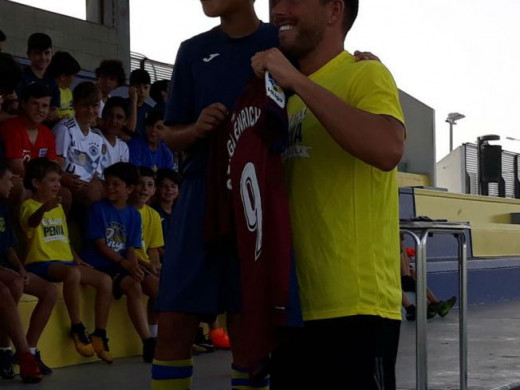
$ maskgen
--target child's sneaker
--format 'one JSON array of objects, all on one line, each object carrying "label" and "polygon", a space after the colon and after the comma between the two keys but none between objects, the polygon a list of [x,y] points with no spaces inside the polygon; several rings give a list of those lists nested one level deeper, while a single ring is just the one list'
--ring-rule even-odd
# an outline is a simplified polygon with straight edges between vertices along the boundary
[{"label": "child's sneaker", "polygon": [[202,327],[199,327],[194,343],[193,348],[194,352],[203,352],[201,353],[213,352],[215,351],[215,347],[213,344],[212,340],[206,336],[204,334]]},{"label": "child's sneaker", "polygon": [[218,329],[213,329],[209,331],[209,337],[211,340],[215,348],[228,349],[230,349],[230,343],[228,335],[224,330],[223,328],[216,328]]},{"label": "child's sneaker", "polygon": [[74,342],[77,352],[81,355],[85,357],[91,357],[95,355],[95,352],[88,334],[85,329],[81,330],[71,330],[70,334]]},{"label": "child's sneaker", "polygon": [[29,383],[35,383],[40,382],[43,376],[41,372],[38,364],[34,355],[29,352],[18,355],[18,361],[20,368],[20,376],[24,382]]},{"label": "child's sneaker", "polygon": [[37,363],[39,367],[42,374],[44,375],[48,375],[52,374],[53,370],[44,363],[41,358],[41,354],[39,350],[36,350],[35,357]]},{"label": "child's sneaker", "polygon": [[109,351],[108,341],[110,341],[105,337],[101,337],[91,334],[90,336],[93,348],[95,352],[99,358],[107,363],[111,364],[114,361]]},{"label": "child's sneaker", "polygon": [[406,312],[406,314],[405,316],[407,321],[415,321],[416,319],[416,308],[413,304],[405,308]]},{"label": "child's sneaker", "polygon": [[12,350],[8,349],[10,350],[1,350],[0,353],[0,376],[4,379],[13,379],[15,375],[14,370],[13,364],[13,360],[14,356]]},{"label": "child's sneaker", "polygon": [[457,300],[456,296],[453,296],[446,301],[440,301],[438,305],[437,306],[437,313],[438,313],[440,317],[445,317],[455,304]]},{"label": "child's sneaker", "polygon": [[144,361],[148,363],[152,363],[154,358],[156,343],[156,338],[152,337],[149,338],[144,340],[143,341],[143,354],[142,356]]}]

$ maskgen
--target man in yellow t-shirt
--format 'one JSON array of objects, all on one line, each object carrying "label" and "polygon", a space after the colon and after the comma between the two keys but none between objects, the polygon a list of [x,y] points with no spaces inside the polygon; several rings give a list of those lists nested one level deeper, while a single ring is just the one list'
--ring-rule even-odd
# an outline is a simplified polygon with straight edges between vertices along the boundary
[{"label": "man in yellow t-shirt", "polygon": [[[397,88],[390,73],[381,63],[374,61],[357,62],[343,47],[345,37],[355,20],[358,9],[358,0],[303,0],[299,2],[280,0],[272,7],[273,20],[279,29],[280,49],[298,61],[298,71],[277,48],[259,53],[252,59],[253,68],[259,77],[267,69],[281,86],[296,93],[288,102],[290,140],[286,155],[287,176],[296,263],[305,328],[301,336],[273,353],[271,389],[298,388],[376,389],[379,382],[386,388],[395,388],[395,367],[400,325],[400,281],[398,191],[396,179],[396,166],[403,154],[405,131]],[[283,364],[292,361],[293,371]]]}]

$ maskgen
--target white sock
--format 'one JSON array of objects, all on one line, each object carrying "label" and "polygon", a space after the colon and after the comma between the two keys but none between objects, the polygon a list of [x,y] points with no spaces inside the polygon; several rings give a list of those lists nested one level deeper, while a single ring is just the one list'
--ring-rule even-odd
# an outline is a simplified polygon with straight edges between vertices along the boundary
[{"label": "white sock", "polygon": [[36,349],[37,351],[36,347],[30,347],[29,350],[32,355],[35,355],[36,353]]},{"label": "white sock", "polygon": [[149,324],[149,328],[151,335],[151,337],[155,337],[156,339],[158,332],[158,325],[156,324]]},{"label": "white sock", "polygon": [[12,349],[9,345],[9,347],[0,347],[0,350],[3,351],[12,351]]}]

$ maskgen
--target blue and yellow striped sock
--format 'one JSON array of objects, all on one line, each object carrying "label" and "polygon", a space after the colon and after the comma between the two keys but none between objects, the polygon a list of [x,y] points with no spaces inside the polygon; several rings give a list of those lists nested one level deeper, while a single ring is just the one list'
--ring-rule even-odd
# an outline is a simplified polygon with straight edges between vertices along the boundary
[{"label": "blue and yellow striped sock", "polygon": [[248,370],[237,366],[232,364],[232,381],[231,379],[232,390],[269,390],[269,378],[268,376],[258,381],[252,382],[250,379]]},{"label": "blue and yellow striped sock", "polygon": [[162,361],[154,359],[152,367],[152,390],[189,390],[191,386],[193,370],[193,359],[180,360]]}]

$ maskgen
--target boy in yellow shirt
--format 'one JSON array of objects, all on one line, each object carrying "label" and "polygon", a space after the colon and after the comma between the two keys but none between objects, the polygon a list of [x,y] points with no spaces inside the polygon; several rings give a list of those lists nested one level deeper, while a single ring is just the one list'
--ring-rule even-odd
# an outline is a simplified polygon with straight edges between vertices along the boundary
[{"label": "boy in yellow shirt", "polygon": [[[20,222],[27,241],[26,270],[50,281],[63,283],[63,294],[68,313],[71,321],[71,335],[77,351],[83,356],[90,357],[96,354],[104,361],[111,363],[112,358],[109,352],[106,328],[111,300],[112,286],[110,277],[94,269],[80,259],[70,246],[68,230],[65,213],[60,203],[61,199],[58,195],[60,188],[61,169],[58,164],[45,158],[38,158],[30,161],[26,166],[26,173],[24,179],[24,186],[32,191],[33,195],[22,204],[20,212]],[[86,331],[85,327],[80,318],[80,309],[79,296],[81,283],[96,288],[95,331],[90,336]]]},{"label": "boy in yellow shirt", "polygon": [[133,205],[141,215],[142,231],[142,247],[136,250],[139,262],[144,269],[145,273],[142,283],[143,292],[149,297],[147,308],[148,314],[148,320],[151,336],[157,338],[157,326],[158,318],[153,308],[158,293],[159,283],[159,272],[161,267],[159,250],[164,246],[161,218],[158,212],[148,205],[148,203],[155,193],[156,188],[155,183],[155,175],[152,169],[148,167],[139,167],[139,181],[133,193],[132,200]]}]

